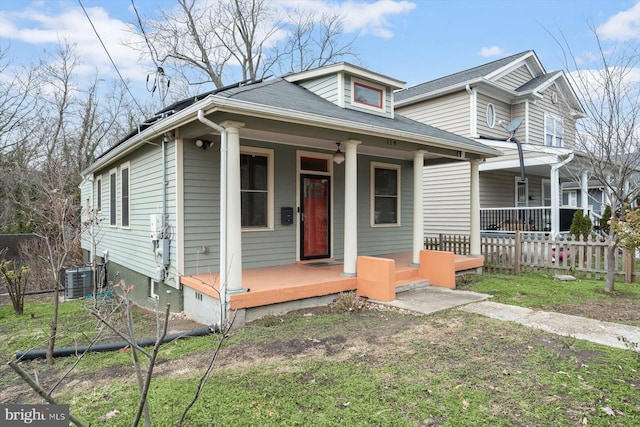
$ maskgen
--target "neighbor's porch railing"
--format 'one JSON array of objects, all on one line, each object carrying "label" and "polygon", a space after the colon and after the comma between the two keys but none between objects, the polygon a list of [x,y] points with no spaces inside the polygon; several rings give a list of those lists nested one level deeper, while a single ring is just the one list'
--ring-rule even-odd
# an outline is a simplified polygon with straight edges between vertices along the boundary
[{"label": "neighbor's porch railing", "polygon": [[[480,227],[482,232],[490,232],[494,231],[505,232],[525,231],[528,232],[547,232],[551,231],[551,207],[511,207],[507,208],[480,208]],[[559,232],[564,232],[569,231],[574,214],[580,208],[560,208],[560,217]]]}]

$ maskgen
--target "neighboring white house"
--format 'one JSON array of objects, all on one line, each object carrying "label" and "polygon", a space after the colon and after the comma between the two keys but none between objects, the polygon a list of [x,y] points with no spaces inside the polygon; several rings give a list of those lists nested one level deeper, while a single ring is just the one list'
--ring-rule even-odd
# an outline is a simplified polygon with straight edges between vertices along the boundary
[{"label": "neighboring white house", "polygon": [[[482,143],[394,113],[394,92],[404,85],[400,81],[344,62],[288,76],[219,89],[174,104],[164,109],[106,152],[83,172],[82,198],[85,212],[97,212],[102,221],[93,233],[85,233],[82,245],[88,262],[109,260],[108,280],[122,280],[134,285],[133,298],[137,303],[151,307],[170,302],[172,311],[182,311],[206,323],[213,319],[216,290],[201,288],[193,275],[215,273],[228,292],[219,298],[250,292],[243,284],[243,270],[262,267],[292,265],[305,260],[343,260],[342,275],[355,276],[357,256],[411,252],[414,265],[423,246],[422,169],[425,162],[471,162],[476,164],[501,152]],[[467,181],[477,181],[479,175],[468,172]],[[320,283],[316,296],[328,292]],[[294,297],[281,291],[280,300]]]},{"label": "neighboring white house", "polygon": [[[503,152],[503,156],[488,159],[480,165],[480,227],[484,232],[521,230],[557,233],[568,229],[575,209],[562,208],[561,183],[572,181],[584,182],[579,191],[586,192],[586,175],[582,157],[575,151],[576,121],[586,115],[563,70],[547,73],[533,50],[520,53],[396,92],[396,112],[410,118],[475,140]],[[469,163],[427,165],[424,171],[425,205],[424,209],[425,235],[435,235],[439,233],[469,234],[471,221],[470,200]],[[576,207],[587,210],[587,197],[582,197],[585,203]]]}]

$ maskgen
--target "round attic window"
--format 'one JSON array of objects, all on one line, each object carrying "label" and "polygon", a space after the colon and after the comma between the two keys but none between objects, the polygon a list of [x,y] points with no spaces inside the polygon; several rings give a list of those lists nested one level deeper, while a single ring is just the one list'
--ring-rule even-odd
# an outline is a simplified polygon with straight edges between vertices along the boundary
[{"label": "round attic window", "polygon": [[486,119],[487,125],[492,129],[495,125],[495,108],[493,104],[489,103],[486,108]]}]

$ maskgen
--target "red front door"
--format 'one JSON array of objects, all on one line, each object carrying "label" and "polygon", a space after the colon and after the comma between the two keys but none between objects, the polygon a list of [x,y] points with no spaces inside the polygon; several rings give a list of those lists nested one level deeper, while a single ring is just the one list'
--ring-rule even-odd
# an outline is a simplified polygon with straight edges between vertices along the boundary
[{"label": "red front door", "polygon": [[330,231],[330,208],[329,203],[330,199],[329,195],[330,183],[329,177],[325,176],[301,175],[301,198],[302,202],[301,217],[301,259],[328,258],[330,253],[329,235]]}]

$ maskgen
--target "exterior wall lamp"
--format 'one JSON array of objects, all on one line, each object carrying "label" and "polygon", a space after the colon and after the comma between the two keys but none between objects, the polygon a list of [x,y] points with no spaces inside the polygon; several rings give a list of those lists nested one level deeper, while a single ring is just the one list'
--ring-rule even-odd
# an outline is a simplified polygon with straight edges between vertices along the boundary
[{"label": "exterior wall lamp", "polygon": [[345,160],[345,156],[343,152],[341,152],[340,147],[341,142],[336,142],[337,147],[337,151],[334,153],[333,158],[334,163],[338,164],[338,165],[342,164]]},{"label": "exterior wall lamp", "polygon": [[210,141],[198,139],[195,141],[195,145],[200,148],[205,149],[213,145],[213,141]]}]

